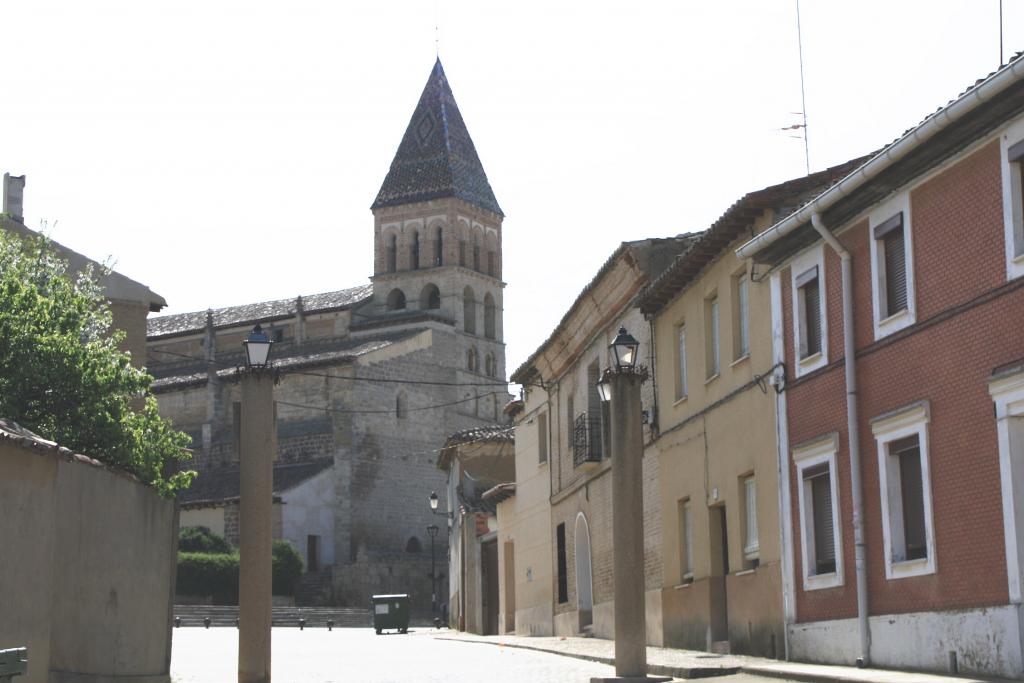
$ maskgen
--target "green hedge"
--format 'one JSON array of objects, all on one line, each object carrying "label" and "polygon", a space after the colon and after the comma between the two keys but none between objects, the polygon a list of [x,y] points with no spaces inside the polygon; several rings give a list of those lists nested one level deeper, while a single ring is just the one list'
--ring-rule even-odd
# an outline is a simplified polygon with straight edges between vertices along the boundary
[{"label": "green hedge", "polygon": [[[214,604],[237,604],[239,577],[239,553],[213,553],[179,552],[178,559],[176,593],[180,595],[212,596]],[[303,570],[301,555],[286,541],[280,540],[273,544],[272,589],[273,595],[293,595]]]},{"label": "green hedge", "polygon": [[208,527],[203,526],[183,527],[179,533],[179,551],[193,553],[229,554],[235,551],[223,537],[213,533]]},{"label": "green hedge", "polygon": [[238,554],[179,552],[178,557],[176,593],[182,595],[212,596],[214,604],[237,604],[239,577],[239,558]]}]

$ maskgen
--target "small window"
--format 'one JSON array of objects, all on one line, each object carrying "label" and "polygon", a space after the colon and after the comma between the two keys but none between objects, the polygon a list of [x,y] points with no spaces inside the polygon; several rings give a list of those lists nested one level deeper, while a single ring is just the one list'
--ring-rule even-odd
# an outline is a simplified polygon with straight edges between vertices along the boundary
[{"label": "small window", "polygon": [[419,540],[416,536],[413,536],[408,539],[405,549],[407,553],[411,553],[413,554],[420,553],[422,550],[421,542]]},{"label": "small window", "polygon": [[471,334],[476,334],[476,305],[474,291],[468,286],[464,289],[463,296],[464,332]]},{"label": "small window", "polygon": [[685,325],[679,325],[677,329],[677,349],[676,360],[677,364],[676,383],[676,395],[677,399],[681,399],[687,396],[688,391],[687,378],[686,345],[686,329]]},{"label": "small window", "polygon": [[395,235],[391,235],[387,240],[386,253],[386,266],[387,272],[395,272],[397,269],[397,238]]},{"label": "small window", "polygon": [[488,339],[496,339],[496,305],[493,297],[489,292],[485,294],[484,303],[484,336]]},{"label": "small window", "polygon": [[471,372],[476,372],[478,367],[478,355],[475,347],[470,347],[467,351],[467,369]]},{"label": "small window", "polygon": [[878,291],[879,319],[885,319],[908,309],[908,288],[906,254],[904,212],[901,211],[873,228],[876,253],[876,280]]},{"label": "small window", "polygon": [[749,277],[744,271],[734,279],[734,299],[733,303],[734,315],[734,359],[739,359],[748,356],[750,352],[749,325]]},{"label": "small window", "polygon": [[486,376],[490,377],[494,377],[496,374],[496,363],[495,358],[492,354],[488,353],[485,357],[485,372]]},{"label": "small window", "polygon": [[438,227],[436,230],[434,244],[434,258],[433,262],[434,266],[441,266],[443,262],[443,247],[442,228]]},{"label": "small window", "polygon": [[690,499],[686,498],[678,501],[680,581],[682,583],[689,583],[693,581],[693,529],[692,508]]},{"label": "small window", "polygon": [[284,328],[273,328],[271,336],[272,341],[276,343],[278,342],[282,342],[284,338]]},{"label": "small window", "polygon": [[811,357],[822,352],[821,294],[818,269],[816,265],[796,278],[798,295],[799,309],[798,313],[799,317],[800,345],[799,351],[801,360]]},{"label": "small window", "polygon": [[757,512],[756,479],[751,475],[741,479],[741,486],[745,511],[743,534],[744,544],[743,549],[744,559],[749,567],[757,566],[759,555],[759,542]]},{"label": "small window", "polygon": [[480,245],[479,238],[474,238],[473,249],[473,270],[478,272],[482,272],[481,267],[481,249]]},{"label": "small window", "polygon": [[828,462],[818,466],[809,468],[803,472],[803,483],[808,502],[809,519],[808,540],[813,542],[813,552],[810,559],[809,574],[818,575],[835,573],[836,567],[835,537],[833,519],[832,471]]},{"label": "small window", "polygon": [[460,238],[458,242],[458,250],[459,266],[466,266],[466,242],[464,238]]},{"label": "small window", "polygon": [[720,370],[719,320],[719,304],[717,296],[705,300],[705,332],[707,377],[711,378],[719,374]]},{"label": "small window", "polygon": [[400,289],[394,289],[389,294],[387,300],[387,309],[391,311],[400,310],[404,310],[406,307],[406,298],[404,292]]},{"label": "small window", "polygon": [[538,414],[537,423],[538,457],[538,463],[546,463],[548,460],[548,435],[547,412]]},{"label": "small window", "polygon": [[556,528],[556,542],[557,576],[558,604],[560,604],[568,602],[568,582],[567,571],[566,542],[565,523],[559,523]]},{"label": "small window", "polygon": [[420,259],[419,261],[420,252],[419,235],[418,231],[413,231],[410,253],[410,269],[418,269],[420,266]]},{"label": "small window", "polygon": [[488,275],[492,277],[496,277],[497,273],[496,258],[496,253],[493,251],[489,251],[487,255],[488,271]]},{"label": "small window", "polygon": [[420,304],[423,309],[432,310],[440,309],[441,305],[441,297],[439,289],[435,284],[428,284],[423,289],[420,296]]},{"label": "small window", "polygon": [[926,425],[928,420],[927,403],[921,403],[871,422],[878,446],[880,491],[882,499],[883,534],[887,579],[893,579],[932,573],[935,569],[932,529],[930,488],[928,474]]},{"label": "small window", "polygon": [[395,414],[396,418],[403,419],[407,417],[407,398],[405,392],[403,390],[397,394],[395,404]]},{"label": "small window", "polygon": [[572,453],[574,445],[574,434],[575,426],[574,421],[575,417],[574,412],[574,399],[571,394],[567,399],[566,412],[566,424],[567,446],[568,452]]}]

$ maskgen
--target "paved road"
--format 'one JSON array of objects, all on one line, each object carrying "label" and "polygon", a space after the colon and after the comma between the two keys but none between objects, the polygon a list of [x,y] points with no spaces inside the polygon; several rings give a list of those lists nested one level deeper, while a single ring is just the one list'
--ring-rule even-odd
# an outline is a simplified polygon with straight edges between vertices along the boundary
[{"label": "paved road", "polygon": [[[321,628],[300,631],[295,628],[275,628],[273,632],[272,675],[274,683],[477,683],[484,681],[491,683],[587,683],[591,676],[613,676],[613,667],[562,656],[484,644],[435,640],[427,630],[414,631],[407,635],[375,635],[372,629],[339,629],[329,632]],[[174,630],[171,672],[174,683],[231,683],[237,679],[237,630],[230,628],[181,628]],[[778,679],[762,679],[741,674],[715,679],[716,683],[778,683]]]}]

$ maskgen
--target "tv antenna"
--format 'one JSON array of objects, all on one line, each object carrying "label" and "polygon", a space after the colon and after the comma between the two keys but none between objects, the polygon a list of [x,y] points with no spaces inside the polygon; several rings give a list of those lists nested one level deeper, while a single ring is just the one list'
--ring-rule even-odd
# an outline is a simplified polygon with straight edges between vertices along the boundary
[{"label": "tv antenna", "polygon": [[803,136],[805,149],[805,163],[807,175],[810,175],[809,152],[809,144],[807,126],[807,113],[805,90],[805,84],[802,45],[802,34],[800,16],[800,1],[796,0],[796,11],[800,75],[801,96],[802,102],[802,123],[788,128],[792,130],[801,127],[803,132]]}]

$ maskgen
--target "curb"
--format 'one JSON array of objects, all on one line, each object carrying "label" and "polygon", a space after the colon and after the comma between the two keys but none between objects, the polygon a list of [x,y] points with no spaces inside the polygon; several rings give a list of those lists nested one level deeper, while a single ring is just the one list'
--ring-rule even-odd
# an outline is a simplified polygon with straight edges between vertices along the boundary
[{"label": "curb", "polygon": [[[687,667],[656,664],[648,664],[648,673],[657,675],[683,679],[696,679],[732,675],[738,673],[743,667]],[[562,656],[614,666],[614,657],[609,657],[583,654],[549,649],[533,646],[503,642],[493,642],[463,638],[441,637],[434,636],[436,640],[498,646],[533,651]]]}]

